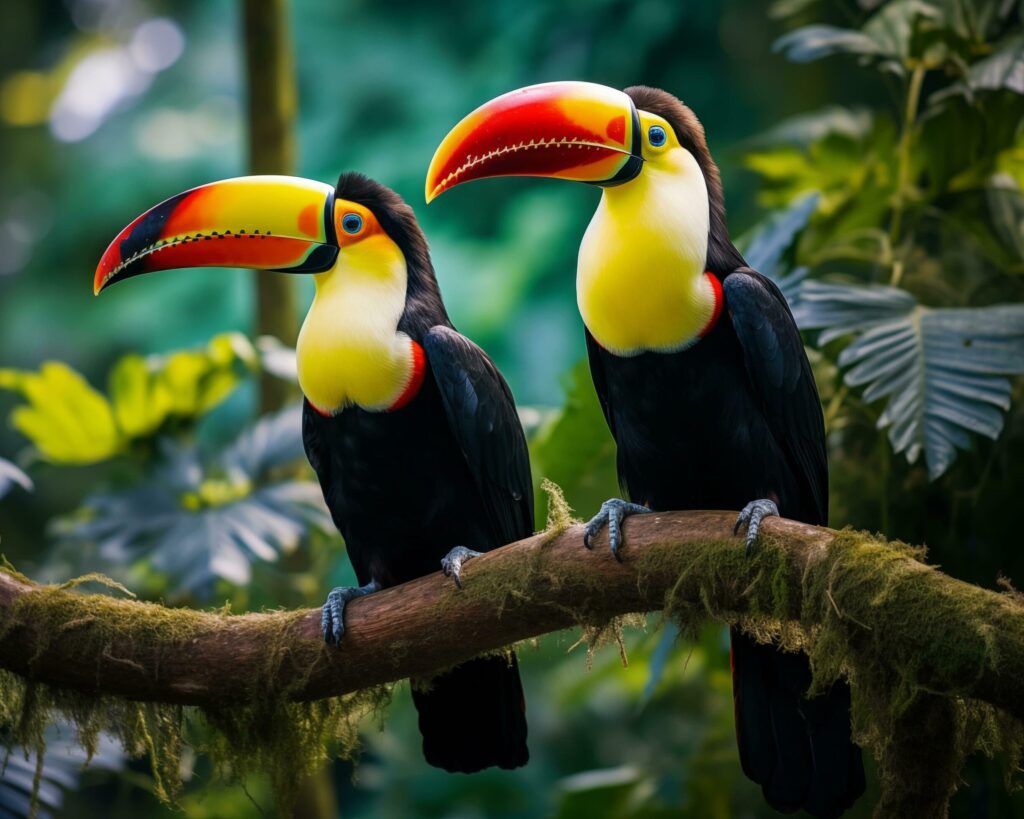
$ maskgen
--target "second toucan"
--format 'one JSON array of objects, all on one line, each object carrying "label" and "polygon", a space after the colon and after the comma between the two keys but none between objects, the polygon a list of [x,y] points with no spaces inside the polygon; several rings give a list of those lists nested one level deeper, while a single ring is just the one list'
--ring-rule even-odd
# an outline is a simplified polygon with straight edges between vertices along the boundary
[{"label": "second toucan", "polygon": [[[619,480],[632,500],[610,499],[586,528],[586,544],[606,525],[612,550],[619,558],[623,547],[620,525],[625,516],[659,509],[743,509],[736,527],[746,524],[748,551],[766,514],[777,514],[820,525],[827,523],[828,485],[823,419],[817,391],[798,331],[784,298],[771,280],[749,268],[729,237],[718,170],[707,147],[703,127],[691,110],[666,91],[640,86],[620,91],[591,83],[559,82],[522,88],[487,102],[454,127],[436,151],[425,182],[427,201],[466,181],[501,176],[544,176],[600,185],[601,198],[579,249],[576,285],[593,380],[608,424],[616,441]],[[841,681],[821,696],[807,697],[811,674],[806,656],[763,646],[735,628],[731,638],[736,723],[741,765],[776,810],[804,809],[816,817],[838,817],[865,789],[860,749],[851,742],[849,687]]]}]

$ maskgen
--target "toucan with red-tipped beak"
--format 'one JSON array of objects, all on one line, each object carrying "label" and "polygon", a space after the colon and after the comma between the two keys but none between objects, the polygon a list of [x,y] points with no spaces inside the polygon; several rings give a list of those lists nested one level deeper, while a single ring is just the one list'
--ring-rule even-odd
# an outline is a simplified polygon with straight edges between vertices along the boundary
[{"label": "toucan with red-tipped beak", "polygon": [[[299,178],[258,176],[216,182],[176,195],[139,216],[112,241],[95,272],[95,293],[123,279],[157,270],[207,266],[252,268],[313,275],[316,291],[297,343],[298,380],[304,396],[303,440],[331,515],[344,540],[360,586],[334,588],[323,607],[323,634],[327,644],[338,645],[344,633],[344,607],[353,598],[430,573],[440,566],[459,583],[462,563],[477,553],[529,536],[533,529],[533,496],[527,447],[510,389],[484,351],[454,329],[442,301],[425,239],[411,208],[393,191],[358,173],[342,174],[336,187]],[[492,766],[514,769],[527,763],[525,704],[516,659],[495,656],[473,659],[435,678],[428,688],[413,688],[426,762],[449,771],[470,773]]]},{"label": "toucan with red-tipped beak", "polygon": [[[692,111],[670,93],[640,85],[621,91],[592,83],[556,82],[519,89],[484,104],[456,125],[437,148],[426,178],[426,201],[463,182],[497,176],[543,176],[600,185],[600,201],[579,248],[576,284],[593,380],[608,424],[617,444],[617,472],[630,500],[610,499],[586,526],[585,544],[606,526],[613,554],[620,559],[623,542],[620,526],[626,516],[662,509],[742,509],[736,530],[746,523],[748,552],[766,515],[780,515],[819,525],[827,523],[828,485],[823,419],[817,390],[801,339],[785,299],[771,280],[749,268],[729,237],[718,170],[707,147],[703,127]],[[849,687],[842,681],[820,696],[806,697],[811,678],[807,656],[761,644],[736,629],[732,633],[734,700],[740,759],[745,774],[760,785],[769,804],[782,812],[803,808],[816,817],[837,817],[860,796],[865,784],[860,750],[851,740]]]}]

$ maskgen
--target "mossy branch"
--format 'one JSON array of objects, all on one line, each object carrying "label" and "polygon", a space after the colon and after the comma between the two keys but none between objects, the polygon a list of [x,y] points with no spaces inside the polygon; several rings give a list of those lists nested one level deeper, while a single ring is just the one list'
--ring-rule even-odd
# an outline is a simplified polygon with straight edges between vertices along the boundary
[{"label": "mossy branch", "polygon": [[[441,669],[512,643],[583,623],[596,623],[617,615],[668,608],[678,614],[688,608],[732,622],[761,618],[795,623],[808,633],[828,624],[858,653],[868,652],[900,672],[901,682],[938,694],[980,699],[1024,720],[1024,607],[1018,599],[958,581],[921,562],[915,550],[859,534],[829,530],[783,519],[769,519],[762,530],[762,547],[748,560],[731,532],[733,514],[722,512],[680,512],[629,518],[623,564],[614,561],[602,537],[591,552],[583,548],[580,526],[537,535],[467,562],[462,592],[439,572],[353,602],[346,610],[347,634],[340,649],[328,649],[321,643],[319,609],[236,615],[180,609],[100,595],[84,595],[65,585],[41,587],[14,573],[0,573],[0,667],[51,685],[151,702],[224,705],[266,695],[267,684],[297,700],[318,699]],[[265,676],[270,646],[276,653],[273,679]]]},{"label": "mossy branch", "polygon": [[[40,587],[13,572],[0,573],[0,667],[57,691],[179,706],[195,705],[238,746],[249,730],[265,731],[271,714],[296,722],[291,702],[319,727],[315,740],[353,727],[338,716],[351,707],[337,698],[407,677],[428,675],[474,656],[573,625],[598,626],[622,614],[662,609],[688,626],[713,617],[809,652],[817,689],[844,675],[852,682],[856,737],[878,757],[882,788],[880,815],[910,815],[907,794],[929,794],[928,816],[954,791],[963,758],[974,749],[1007,751],[1015,771],[1024,730],[1024,604],[1016,592],[999,593],[958,581],[923,563],[923,550],[849,531],[839,532],[782,519],[766,520],[756,552],[749,558],[731,531],[734,515],[726,512],[680,512],[631,517],[625,527],[624,563],[615,562],[602,535],[592,552],[583,548],[581,527],[564,524],[466,563],[462,591],[439,573],[354,601],[346,610],[347,632],[341,648],[328,648],[320,641],[320,610],[286,611],[242,615],[175,609],[61,587]],[[921,725],[950,735],[945,743],[932,736],[921,753]],[[322,701],[341,704],[329,715],[307,710]],[[324,753],[318,744],[306,757]]]}]

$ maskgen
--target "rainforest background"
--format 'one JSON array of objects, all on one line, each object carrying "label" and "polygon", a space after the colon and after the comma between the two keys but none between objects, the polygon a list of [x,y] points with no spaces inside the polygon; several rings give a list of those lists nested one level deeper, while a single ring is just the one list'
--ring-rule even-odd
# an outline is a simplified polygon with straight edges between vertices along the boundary
[{"label": "rainforest background", "polygon": [[[453,321],[493,356],[512,385],[531,439],[535,478],[556,481],[582,517],[616,492],[613,445],[592,393],[574,287],[576,249],[599,193],[577,186],[527,180],[480,182],[425,207],[422,181],[434,148],[452,124],[487,98],[530,83],[563,79],[660,86],[680,96],[700,116],[723,176],[730,227],[751,264],[780,280],[805,331],[830,435],[831,525],[851,525],[929,547],[931,560],[959,578],[994,588],[1002,576],[1024,582],[1019,518],[1024,472],[1024,312],[1024,45],[1021,4],[1012,0],[733,0],[706,4],[671,0],[423,4],[411,1],[295,0],[289,5],[251,2],[275,26],[284,20],[294,73],[283,63],[284,109],[296,111],[283,161],[298,175],[333,183],[340,171],[359,170],[397,189],[418,211]],[[301,451],[289,335],[311,298],[311,282],[292,278],[296,307],[257,314],[257,279],[247,271],[195,270],[124,284],[94,302],[91,275],[106,244],[136,213],[187,187],[250,172],[248,87],[263,66],[243,21],[244,3],[225,0],[8,0],[0,13],[0,550],[34,580],[57,580],[101,570],[146,598],[199,607],[230,603],[235,611],[319,605],[326,590],[354,579]],[[588,654],[572,634],[550,635],[520,651],[529,711],[532,761],[524,770],[455,777],[424,766],[407,686],[400,685],[382,723],[367,720],[359,766],[338,762],[306,788],[301,816],[315,817],[746,817],[771,815],[740,771],[734,742],[726,631],[710,624],[696,641],[651,617],[624,635],[626,668],[615,645]],[[107,742],[85,772],[68,727],[55,726],[43,777],[42,816],[182,816],[156,800],[148,767]],[[223,783],[200,753],[183,759],[181,811],[190,819],[270,816],[272,800],[265,780]],[[970,762],[952,814],[968,818],[1024,815],[1024,797],[1006,793],[999,759]],[[0,816],[27,816],[34,761],[14,750],[0,783]],[[870,815],[874,780],[852,816]]]}]

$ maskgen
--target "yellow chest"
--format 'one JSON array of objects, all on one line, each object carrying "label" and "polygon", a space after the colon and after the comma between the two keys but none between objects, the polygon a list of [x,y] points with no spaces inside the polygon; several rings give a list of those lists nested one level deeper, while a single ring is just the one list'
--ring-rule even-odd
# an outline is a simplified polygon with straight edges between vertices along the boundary
[{"label": "yellow chest", "polygon": [[687,178],[661,178],[647,168],[633,183],[606,190],[581,244],[577,272],[577,302],[585,325],[602,347],[618,355],[627,356],[647,351],[669,352],[681,349],[694,342],[716,313],[717,298],[713,283],[704,274],[707,251],[708,203],[703,177],[698,170]]},{"label": "yellow chest", "polygon": [[394,407],[417,375],[416,345],[406,334],[396,331],[405,303],[405,278],[387,277],[359,271],[340,270],[321,274],[317,281],[317,293],[301,329],[297,345],[298,380],[303,393],[314,407],[326,414],[333,414],[350,405],[357,405],[368,410],[384,410]]}]

